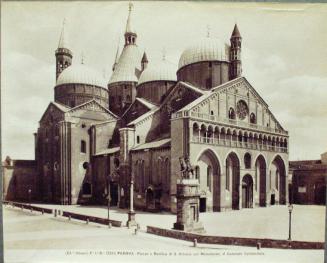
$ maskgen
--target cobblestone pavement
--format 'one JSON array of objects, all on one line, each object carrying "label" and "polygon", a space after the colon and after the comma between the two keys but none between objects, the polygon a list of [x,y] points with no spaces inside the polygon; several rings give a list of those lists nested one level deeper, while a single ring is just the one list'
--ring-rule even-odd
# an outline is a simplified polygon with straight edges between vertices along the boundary
[{"label": "cobblestone pavement", "polygon": [[32,212],[6,206],[4,210],[4,232],[5,262],[105,262],[115,262],[119,261],[128,262],[168,262],[181,262],[193,260],[208,262],[294,262],[323,262],[323,250],[294,250],[266,249],[256,250],[255,248],[200,244],[195,248],[191,242],[176,240],[147,234],[142,230],[135,236],[134,229],[120,228],[113,228],[109,229],[105,226],[73,220],[70,221],[66,218],[59,217],[55,218],[51,215],[42,215],[38,212]]}]

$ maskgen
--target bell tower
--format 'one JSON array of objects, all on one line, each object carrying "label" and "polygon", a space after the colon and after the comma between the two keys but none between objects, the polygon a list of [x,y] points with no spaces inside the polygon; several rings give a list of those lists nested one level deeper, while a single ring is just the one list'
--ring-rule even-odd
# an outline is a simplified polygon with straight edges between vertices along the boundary
[{"label": "bell tower", "polygon": [[126,25],[126,28],[124,36],[125,38],[125,46],[130,45],[136,45],[136,41],[137,37],[136,31],[133,29],[131,19],[132,21],[131,14],[133,6],[133,5],[130,1],[129,6],[129,13]]},{"label": "bell tower", "polygon": [[230,63],[231,61],[230,68],[230,80],[240,77],[242,72],[241,53],[241,48],[242,38],[238,29],[237,24],[235,24],[230,40],[231,45],[230,52]]},{"label": "bell tower", "polygon": [[65,21],[64,19],[58,46],[57,50],[55,51],[56,61],[56,79],[57,81],[58,77],[63,70],[68,67],[72,64],[72,60],[73,56],[72,52],[68,49],[67,44],[67,39],[65,33]]}]

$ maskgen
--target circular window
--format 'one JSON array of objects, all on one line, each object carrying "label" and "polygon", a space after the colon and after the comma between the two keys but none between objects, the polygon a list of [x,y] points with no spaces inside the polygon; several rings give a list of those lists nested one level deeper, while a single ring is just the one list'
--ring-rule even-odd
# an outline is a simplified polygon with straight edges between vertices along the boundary
[{"label": "circular window", "polygon": [[241,100],[239,102],[238,100],[237,107],[237,114],[239,119],[244,120],[248,114],[248,107],[245,101]]}]

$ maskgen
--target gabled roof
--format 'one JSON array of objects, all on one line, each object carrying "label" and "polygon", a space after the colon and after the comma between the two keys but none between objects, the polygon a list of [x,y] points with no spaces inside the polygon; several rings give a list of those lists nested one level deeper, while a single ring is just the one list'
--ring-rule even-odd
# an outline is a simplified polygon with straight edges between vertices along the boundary
[{"label": "gabled roof", "polygon": [[147,100],[143,98],[137,97],[136,100],[140,102],[144,105],[149,109],[152,109],[157,106],[153,104]]},{"label": "gabled roof", "polygon": [[58,102],[50,102],[57,107],[59,109],[64,112],[66,112],[70,110],[71,108],[65,105]]},{"label": "gabled roof", "polygon": [[109,155],[120,151],[120,147],[112,147],[114,148],[109,148],[98,152],[94,154],[94,156],[107,155]]},{"label": "gabled roof", "polygon": [[155,106],[154,108],[144,114],[140,116],[136,119],[126,125],[129,126],[134,125],[142,121],[148,117],[152,115],[157,111],[159,110],[159,108]]},{"label": "gabled roof", "polygon": [[267,109],[269,113],[282,129],[283,129],[282,125],[281,125],[270,110],[268,105],[264,100],[257,92],[247,80],[247,79],[243,76],[227,82],[211,89],[209,92],[207,92],[202,96],[198,98],[181,109],[177,112],[187,111],[190,110],[202,102],[215,94],[220,91],[237,83],[241,82],[245,82],[246,84],[256,97]]},{"label": "gabled roof", "polygon": [[60,111],[64,113],[68,112],[71,108],[69,108],[69,107],[57,102],[50,102],[40,119],[40,121],[42,120],[50,107],[52,105],[58,109]]},{"label": "gabled roof", "polygon": [[129,106],[122,115],[121,117],[123,118],[125,115],[132,107],[136,102],[140,102],[143,105],[150,110],[156,107],[158,107],[154,104],[153,104],[145,99],[144,98],[136,97],[135,101],[130,105]]},{"label": "gabled roof", "polygon": [[119,119],[119,117],[113,113],[108,109],[103,106],[94,99],[93,99],[89,101],[88,101],[73,108],[68,111],[71,112],[81,109],[86,108],[86,106],[91,105],[95,105],[101,109],[114,117],[114,118]]},{"label": "gabled roof", "polygon": [[156,148],[169,147],[170,145],[171,140],[170,138],[166,138],[161,140],[155,141],[150,142],[139,145],[136,146],[131,149],[131,151],[134,151],[147,149]]},{"label": "gabled roof", "polygon": [[165,103],[173,94],[175,89],[177,89],[180,85],[185,87],[198,93],[203,95],[204,94],[208,93],[210,91],[206,91],[201,89],[194,86],[189,83],[183,82],[184,81],[180,81],[173,86],[166,92],[167,95],[162,102],[160,107],[165,104]]}]

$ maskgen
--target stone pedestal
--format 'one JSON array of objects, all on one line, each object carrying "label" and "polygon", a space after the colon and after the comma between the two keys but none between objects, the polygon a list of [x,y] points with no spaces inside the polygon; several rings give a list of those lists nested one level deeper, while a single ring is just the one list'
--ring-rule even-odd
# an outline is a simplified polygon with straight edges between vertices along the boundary
[{"label": "stone pedestal", "polygon": [[128,228],[132,227],[133,226],[137,226],[137,223],[135,219],[135,214],[137,214],[133,211],[129,211],[128,214],[128,220],[126,224]]},{"label": "stone pedestal", "polygon": [[174,225],[173,229],[180,230],[188,232],[192,232],[203,233],[205,232],[204,228],[202,224],[199,220],[199,206],[200,200],[199,187],[199,183],[197,179],[184,179],[177,183],[177,190],[176,194],[177,202],[177,221]]}]

